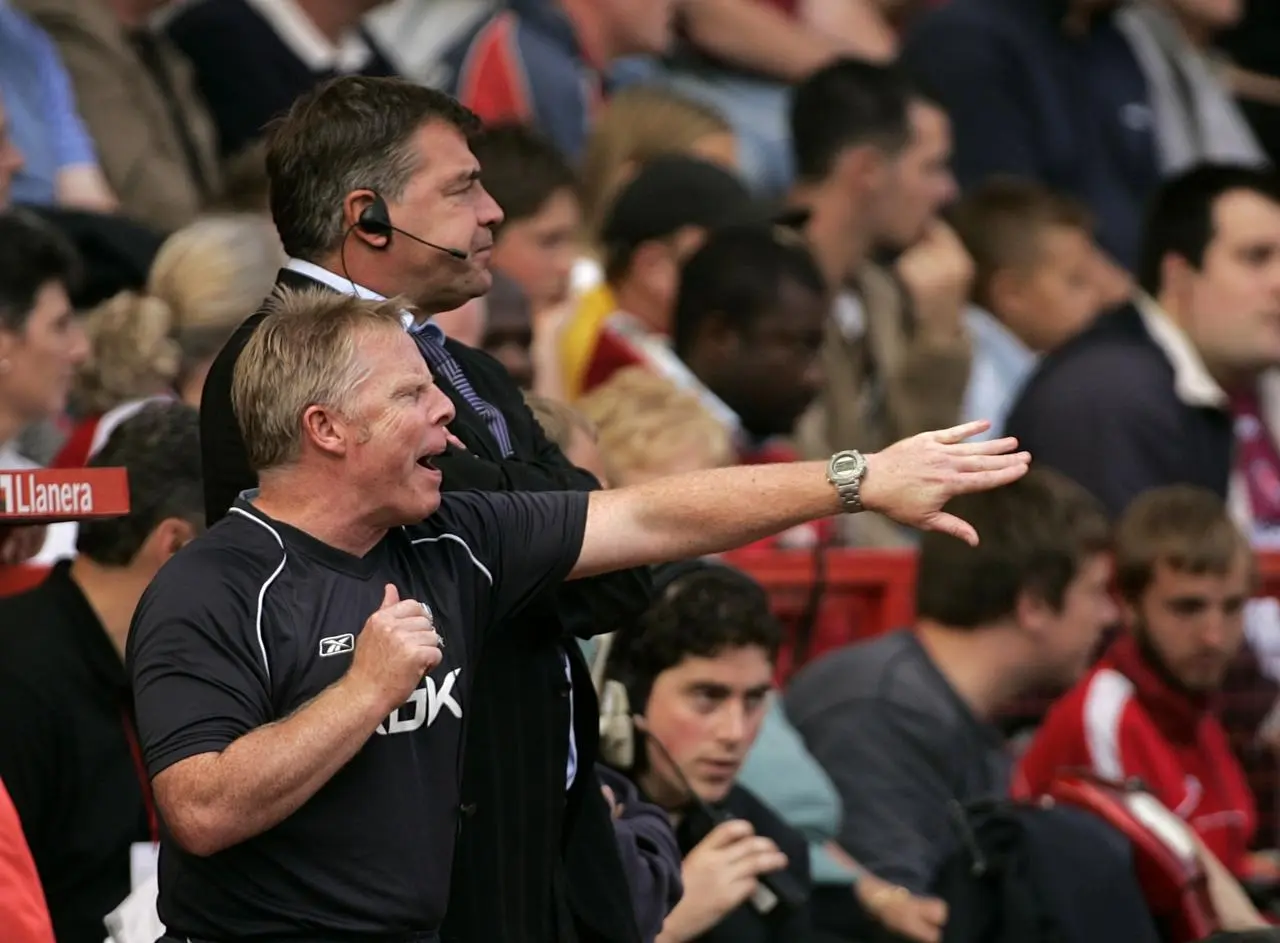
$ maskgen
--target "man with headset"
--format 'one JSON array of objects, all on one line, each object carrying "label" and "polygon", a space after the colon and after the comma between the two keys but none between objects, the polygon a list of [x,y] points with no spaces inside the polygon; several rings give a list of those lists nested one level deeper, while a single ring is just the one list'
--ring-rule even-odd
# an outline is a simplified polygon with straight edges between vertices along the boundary
[{"label": "man with headset", "polygon": [[[503,213],[486,191],[467,140],[479,129],[474,115],[442,93],[393,79],[346,77],[331,81],[298,100],[270,137],[267,160],[273,218],[290,259],[276,288],[323,288],[367,298],[402,298],[406,328],[456,412],[451,449],[436,459],[447,490],[513,491],[590,490],[599,486],[591,475],[572,466],[535,423],[516,385],[497,360],[445,337],[428,316],[454,308],[490,289],[489,253]],[[648,604],[648,574],[627,570],[544,591],[486,646],[466,720],[468,747],[463,779],[463,808],[446,936],[492,943],[546,943],[575,938],[581,943],[640,943],[605,798],[594,770],[597,711],[589,674],[572,638],[614,624]],[[240,492],[256,485],[229,397],[233,368],[265,314],[260,310],[240,327],[210,369],[201,404],[201,434],[208,524],[223,518]],[[503,888],[501,904],[495,907],[493,887]]]}]

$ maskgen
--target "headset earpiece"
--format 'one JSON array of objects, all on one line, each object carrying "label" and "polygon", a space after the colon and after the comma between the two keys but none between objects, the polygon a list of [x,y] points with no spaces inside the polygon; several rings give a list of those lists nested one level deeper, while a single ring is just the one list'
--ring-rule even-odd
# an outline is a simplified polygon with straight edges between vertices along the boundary
[{"label": "headset earpiece", "polygon": [[356,223],[356,228],[369,235],[385,236],[389,241],[394,231],[389,215],[389,211],[386,203],[380,195],[375,192],[373,201],[362,211]]}]

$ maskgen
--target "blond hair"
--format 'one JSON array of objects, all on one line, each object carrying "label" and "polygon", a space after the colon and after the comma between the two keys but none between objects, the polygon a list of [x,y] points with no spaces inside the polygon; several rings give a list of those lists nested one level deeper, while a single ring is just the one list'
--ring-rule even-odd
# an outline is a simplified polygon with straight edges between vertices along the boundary
[{"label": "blond hair", "polygon": [[1249,541],[1232,519],[1225,503],[1218,495],[1206,489],[1189,485],[1173,485],[1147,490],[1129,505],[1117,526],[1114,544],[1116,584],[1121,595],[1128,603],[1137,604],[1154,578],[1157,567],[1162,564],[1180,573],[1225,575],[1244,557],[1254,563]]},{"label": "blond hair", "polygon": [[577,409],[559,400],[533,393],[526,393],[523,398],[547,438],[563,451],[568,452],[573,443],[574,432],[582,432],[593,440],[597,439],[597,431],[593,423]]},{"label": "blond hair", "polygon": [[661,155],[689,153],[700,140],[715,134],[733,134],[732,126],[712,108],[663,88],[652,86],[633,86],[614,95],[591,131],[581,165],[580,188],[588,241],[596,244],[606,212],[622,182],[622,172],[627,165],[643,164]]},{"label": "blond hair", "polygon": [[704,467],[716,467],[729,464],[735,456],[731,434],[703,405],[694,394],[680,388],[664,377],[640,366],[631,366],[618,371],[607,381],[578,400],[577,407],[596,427],[598,445],[610,482],[622,486],[636,473],[662,474],[676,462],[692,453],[702,458]]},{"label": "blond hair", "polygon": [[231,401],[243,436],[250,467],[259,473],[293,463],[301,454],[303,416],[312,405],[322,405],[348,413],[354,391],[368,374],[359,357],[360,340],[379,330],[403,331],[400,300],[372,301],[319,289],[298,291],[283,289],[267,303],[269,312],[243,349],[233,371]]},{"label": "blond hair", "polygon": [[239,214],[205,217],[174,233],[163,243],[152,264],[145,293],[122,292],[88,312],[84,321],[92,354],[78,375],[73,400],[78,411],[101,413],[125,401],[154,394],[177,383],[197,365],[212,358],[238,324],[254,312],[271,289],[284,256],[269,218]]}]

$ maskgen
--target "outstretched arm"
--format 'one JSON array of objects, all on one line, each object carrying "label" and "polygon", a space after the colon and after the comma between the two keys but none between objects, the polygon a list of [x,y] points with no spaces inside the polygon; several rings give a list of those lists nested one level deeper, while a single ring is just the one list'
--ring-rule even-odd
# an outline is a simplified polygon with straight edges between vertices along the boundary
[{"label": "outstretched arm", "polygon": [[[828,480],[826,462],[806,462],[729,468],[669,477],[641,486],[591,494],[582,549],[571,577],[724,551],[841,511],[839,496]],[[860,490],[864,507],[916,528],[942,531],[976,545],[978,537],[971,525],[941,510],[948,500],[960,494],[986,490],[1013,482],[1027,472],[1028,453],[1014,452],[1016,440],[1008,438],[987,442],[963,441],[989,428],[988,422],[980,421],[910,437],[866,458],[868,468]]]}]

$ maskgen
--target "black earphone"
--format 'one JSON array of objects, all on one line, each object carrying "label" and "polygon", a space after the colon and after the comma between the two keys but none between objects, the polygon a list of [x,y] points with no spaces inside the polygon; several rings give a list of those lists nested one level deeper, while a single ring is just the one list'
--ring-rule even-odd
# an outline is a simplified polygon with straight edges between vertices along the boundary
[{"label": "black earphone", "polygon": [[397,233],[426,246],[447,254],[461,261],[465,261],[470,257],[470,253],[459,249],[446,247],[431,242],[395,226],[391,221],[387,204],[380,194],[373,190],[373,200],[361,213],[354,227],[369,235],[386,236],[387,242],[382,248],[389,246],[392,235]]}]

